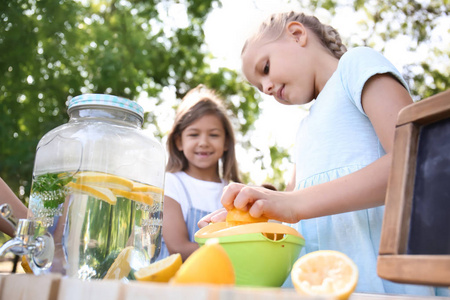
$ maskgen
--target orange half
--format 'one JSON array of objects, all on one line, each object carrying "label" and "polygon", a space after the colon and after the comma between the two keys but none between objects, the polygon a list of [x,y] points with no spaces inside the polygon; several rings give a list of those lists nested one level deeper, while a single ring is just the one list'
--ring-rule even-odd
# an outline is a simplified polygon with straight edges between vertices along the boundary
[{"label": "orange half", "polygon": [[263,217],[255,218],[250,215],[248,211],[247,212],[240,210],[236,208],[233,208],[227,212],[226,221],[227,226],[235,226],[253,223],[263,222],[267,222],[268,218]]}]

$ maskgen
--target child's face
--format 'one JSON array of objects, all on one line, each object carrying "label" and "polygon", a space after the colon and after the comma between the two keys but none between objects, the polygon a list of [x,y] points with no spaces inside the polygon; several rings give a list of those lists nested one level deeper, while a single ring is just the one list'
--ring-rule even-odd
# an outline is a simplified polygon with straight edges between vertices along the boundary
[{"label": "child's face", "polygon": [[314,77],[313,61],[307,57],[307,52],[303,46],[297,42],[295,37],[286,33],[276,41],[267,43],[264,39],[248,44],[242,56],[242,66],[243,72],[249,82],[267,95],[272,95],[279,103],[287,105],[300,104],[304,104],[309,102],[315,98],[314,91],[315,82]]},{"label": "child's face", "polygon": [[178,150],[182,151],[188,161],[190,170],[196,170],[200,171],[208,169],[215,172],[217,171],[217,163],[227,149],[226,142],[226,133],[221,121],[216,115],[205,115],[194,122],[184,129],[181,135],[181,138],[176,141]]}]

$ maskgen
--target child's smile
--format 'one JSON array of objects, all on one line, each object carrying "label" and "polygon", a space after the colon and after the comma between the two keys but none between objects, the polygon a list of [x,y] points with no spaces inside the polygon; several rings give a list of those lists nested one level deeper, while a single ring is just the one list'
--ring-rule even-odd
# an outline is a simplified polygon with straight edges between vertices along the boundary
[{"label": "child's smile", "polygon": [[200,156],[202,158],[206,158],[210,156],[211,154],[212,156],[212,152],[196,152],[196,155]]},{"label": "child's smile", "polygon": [[284,97],[284,90],[285,86],[284,84],[277,90],[276,97],[280,102],[282,101],[286,101]]},{"label": "child's smile", "polygon": [[214,115],[206,115],[197,120],[184,129],[181,135],[181,139],[177,143],[178,149],[183,152],[189,164],[188,171],[199,170],[205,171],[206,170],[211,170],[215,175],[218,167],[218,162],[222,157],[226,148],[226,136],[224,128],[220,119]]}]

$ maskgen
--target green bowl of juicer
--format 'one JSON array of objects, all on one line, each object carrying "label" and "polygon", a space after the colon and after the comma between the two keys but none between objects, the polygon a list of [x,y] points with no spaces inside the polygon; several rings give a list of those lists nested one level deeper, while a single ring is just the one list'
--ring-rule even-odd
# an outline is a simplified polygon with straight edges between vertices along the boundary
[{"label": "green bowl of juicer", "polygon": [[196,242],[201,246],[209,239],[217,239],[219,243],[226,251],[234,267],[236,283],[237,286],[266,287],[279,287],[284,283],[290,272],[292,267],[305,243],[304,238],[293,228],[279,223],[271,222],[262,222],[228,227],[225,222],[211,224],[203,228],[196,232],[195,237]]}]

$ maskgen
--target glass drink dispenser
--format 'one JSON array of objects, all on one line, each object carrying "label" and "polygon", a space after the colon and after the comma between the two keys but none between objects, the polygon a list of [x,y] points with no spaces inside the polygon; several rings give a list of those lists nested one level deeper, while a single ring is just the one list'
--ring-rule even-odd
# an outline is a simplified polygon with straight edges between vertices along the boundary
[{"label": "glass drink dispenser", "polygon": [[159,142],[141,129],[143,121],[143,109],[135,102],[115,96],[98,94],[86,94],[71,99],[68,103],[69,122],[54,129],[43,136],[37,147],[29,206],[28,219],[18,221],[15,238],[4,245],[0,252],[10,251],[26,255],[27,261],[35,274],[54,272],[84,280],[108,278],[112,279],[133,278],[133,271],[153,262],[160,253],[162,230],[163,189],[165,166],[165,151]]}]

